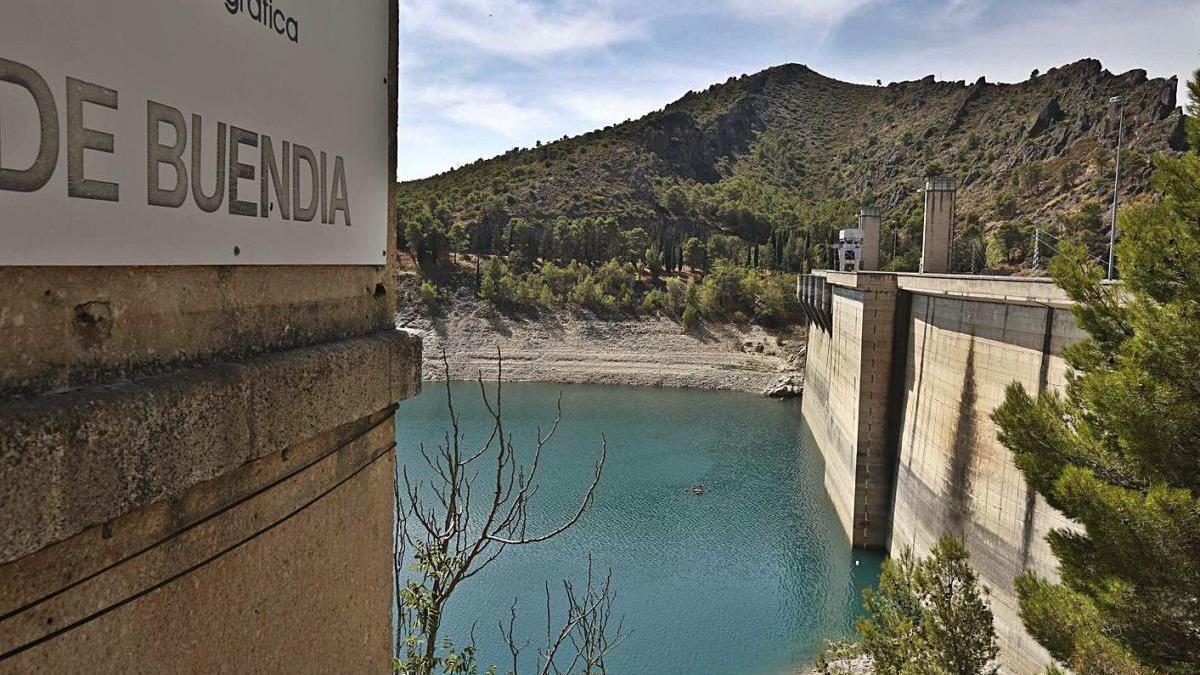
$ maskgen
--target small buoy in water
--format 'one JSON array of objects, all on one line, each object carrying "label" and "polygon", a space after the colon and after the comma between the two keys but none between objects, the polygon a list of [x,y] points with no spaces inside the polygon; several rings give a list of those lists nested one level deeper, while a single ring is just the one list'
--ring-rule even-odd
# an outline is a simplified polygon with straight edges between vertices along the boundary
[{"label": "small buoy in water", "polygon": [[855,560],[854,562],[855,566],[859,566],[860,565],[860,561],[859,560]]},{"label": "small buoy in water", "polygon": [[691,491],[696,495],[702,494],[704,490],[704,486],[701,484],[693,484],[691,487]]}]

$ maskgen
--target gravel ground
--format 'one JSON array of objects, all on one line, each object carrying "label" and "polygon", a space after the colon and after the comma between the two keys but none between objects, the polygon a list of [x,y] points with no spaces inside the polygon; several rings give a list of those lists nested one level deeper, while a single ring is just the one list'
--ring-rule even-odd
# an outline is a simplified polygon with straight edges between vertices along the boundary
[{"label": "gravel ground", "polygon": [[687,335],[676,321],[660,317],[606,319],[564,311],[543,311],[536,315],[508,315],[472,298],[458,297],[431,317],[425,311],[411,310],[397,314],[397,327],[424,336],[424,380],[444,380],[443,348],[448,359],[451,379],[458,380],[495,376],[498,346],[503,357],[504,380],[613,384],[740,391],[761,393],[783,375],[801,376],[804,332],[769,332],[760,327],[723,324],[706,324]]}]

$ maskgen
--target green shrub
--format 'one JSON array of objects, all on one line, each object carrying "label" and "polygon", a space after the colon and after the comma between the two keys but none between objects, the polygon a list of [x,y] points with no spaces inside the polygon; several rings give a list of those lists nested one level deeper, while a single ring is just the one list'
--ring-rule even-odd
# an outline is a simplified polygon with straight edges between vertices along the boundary
[{"label": "green shrub", "polygon": [[753,311],[754,287],[747,288],[751,273],[743,273],[742,269],[719,260],[709,275],[705,278],[700,296],[700,308],[706,316],[714,317],[731,316],[735,312]]},{"label": "green shrub", "polygon": [[653,289],[645,294],[642,300],[640,310],[647,312],[670,311],[670,301],[668,295],[662,291],[657,289]]},{"label": "green shrub", "polygon": [[684,310],[682,316],[682,322],[685,329],[689,331],[695,329],[699,324],[699,313],[697,309],[694,305],[688,305]]},{"label": "green shrub", "polygon": [[685,306],[698,307],[700,298],[700,286],[696,283],[694,278],[687,281],[684,291],[684,302]]},{"label": "green shrub", "polygon": [[502,282],[505,272],[503,265],[498,257],[491,257],[483,266],[481,272],[480,297],[494,305],[502,305],[506,300],[503,293]]},{"label": "green shrub", "polygon": [[627,295],[632,296],[633,289],[637,278],[637,269],[632,263],[622,263],[612,259],[600,266],[593,275],[601,293],[613,296],[617,298],[622,298]]},{"label": "green shrub", "polygon": [[993,234],[987,238],[985,251],[985,255],[987,263],[990,268],[996,268],[1008,262],[1010,250],[1006,247],[1001,239]]},{"label": "green shrub", "polygon": [[795,290],[790,277],[782,275],[772,275],[761,282],[760,290],[755,303],[755,317],[758,322],[770,326],[783,326],[794,322],[800,317],[801,309],[795,295]]},{"label": "green shrub", "polygon": [[1009,190],[1005,190],[997,195],[995,199],[995,209],[998,216],[1003,219],[1011,219],[1017,215],[1018,205],[1018,201],[1016,195]]},{"label": "green shrub", "polygon": [[704,243],[696,237],[691,237],[684,243],[682,251],[683,262],[693,270],[700,269],[705,265],[705,259],[707,255],[707,249]]},{"label": "green shrub", "polygon": [[676,277],[671,277],[666,280],[666,307],[673,315],[677,317],[681,315],[686,304],[686,296],[688,284],[681,279]]},{"label": "green shrub", "polygon": [[433,283],[429,281],[423,281],[420,286],[419,292],[421,300],[426,306],[433,306],[439,301],[440,295],[438,287]]},{"label": "green shrub", "polygon": [[589,275],[580,279],[575,285],[570,292],[569,298],[572,303],[578,306],[591,309],[597,308],[599,303],[599,294],[596,282]]}]

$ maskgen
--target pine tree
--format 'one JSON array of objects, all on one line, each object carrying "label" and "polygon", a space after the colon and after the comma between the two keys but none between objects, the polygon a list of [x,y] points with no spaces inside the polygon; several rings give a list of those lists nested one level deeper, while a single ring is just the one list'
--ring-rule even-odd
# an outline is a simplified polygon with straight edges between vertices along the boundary
[{"label": "pine tree", "polygon": [[[1005,401],[994,414],[1001,436],[1032,488],[1083,529],[1055,530],[1048,540],[1060,563],[1061,584],[1026,574],[1017,581],[1021,613],[1028,630],[1059,660],[1081,673],[1200,673],[1200,448],[1200,156],[1193,152],[1180,158],[1158,157],[1154,185],[1162,198],[1127,208],[1122,214],[1117,256],[1122,285],[1103,284],[1104,274],[1079,246],[1069,246],[1052,262],[1051,273],[1075,302],[1073,312],[1088,338],[1065,351],[1071,371],[1064,393],[1046,392],[1034,399],[1019,383],[1009,387]],[[1200,71],[1190,83],[1192,111],[1200,104]]]},{"label": "pine tree", "polygon": [[1187,86],[1190,102],[1186,109],[1189,116],[1187,122],[1187,136],[1189,145],[1192,152],[1200,152],[1200,67],[1192,73],[1192,78],[1188,81]]},{"label": "pine tree", "polygon": [[872,672],[888,675],[992,675],[999,670],[995,662],[998,650],[992,615],[969,562],[969,554],[962,542],[948,534],[940,540],[926,559],[916,560],[907,548],[895,559],[885,561],[878,588],[864,592],[869,618],[858,621],[862,650],[872,658]]}]

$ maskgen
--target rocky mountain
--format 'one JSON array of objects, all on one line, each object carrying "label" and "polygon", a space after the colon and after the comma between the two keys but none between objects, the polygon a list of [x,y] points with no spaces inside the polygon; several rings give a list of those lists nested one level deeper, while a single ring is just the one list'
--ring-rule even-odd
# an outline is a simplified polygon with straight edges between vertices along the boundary
[{"label": "rocky mountain", "polygon": [[[789,64],[730,79],[701,92],[688,92],[679,100],[640,119],[477,162],[433,177],[400,184],[401,204],[434,203],[444,219],[466,224],[473,231],[494,229],[519,216],[537,224],[563,217],[613,216],[623,228],[642,227],[651,233],[722,229],[746,236],[737,226],[739,218],[766,219],[766,229],[788,226],[800,203],[817,204],[827,200],[871,201],[885,209],[885,219],[907,240],[920,217],[919,190],[925,175],[950,175],[960,181],[959,214],[989,230],[1006,221],[1049,222],[1092,201],[1092,207],[1110,200],[1119,111],[1124,118],[1123,194],[1128,199],[1147,191],[1153,154],[1180,151],[1185,147],[1184,116],[1176,101],[1177,79],[1150,79],[1142,69],[1114,75],[1090,58],[1042,73],[1016,84],[936,81],[934,77],[879,86],[852,84],[825,77],[802,65]],[[723,205],[761,191],[755,203]],[[1113,96],[1122,96],[1123,105],[1109,103]]]}]

